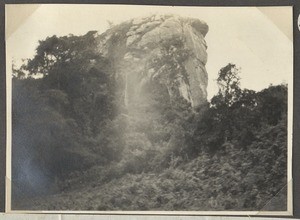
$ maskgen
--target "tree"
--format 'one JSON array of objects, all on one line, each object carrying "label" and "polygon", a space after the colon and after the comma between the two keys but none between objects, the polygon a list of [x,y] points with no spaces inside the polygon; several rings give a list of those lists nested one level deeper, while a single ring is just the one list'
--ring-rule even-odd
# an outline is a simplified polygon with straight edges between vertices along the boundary
[{"label": "tree", "polygon": [[53,69],[57,66],[61,64],[66,65],[70,63],[73,64],[78,61],[81,65],[80,69],[85,69],[89,61],[100,58],[100,55],[96,53],[95,48],[96,43],[95,38],[96,31],[89,31],[86,35],[80,36],[68,35],[70,36],[57,37],[55,34],[51,37],[47,37],[45,40],[39,41],[39,45],[36,49],[36,53],[33,59],[29,59],[26,66],[28,71],[30,75],[41,74],[44,76],[51,74]]},{"label": "tree", "polygon": [[278,85],[276,86],[269,86],[269,88],[263,90],[257,94],[257,98],[258,106],[257,106],[261,114],[261,121],[268,124],[272,125],[276,125],[287,112],[287,85]]},{"label": "tree", "polygon": [[217,82],[219,87],[219,91],[218,94],[215,99],[212,100],[212,104],[224,104],[228,107],[232,105],[234,102],[238,101],[241,96],[240,79],[239,75],[240,71],[241,70],[235,66],[237,65],[230,63],[229,64],[222,68],[221,69],[218,74]]},{"label": "tree", "polygon": [[218,76],[217,81],[219,88],[218,94],[212,98],[211,103],[214,121],[217,123],[220,130],[215,135],[219,137],[218,140],[222,139],[226,141],[226,140],[231,138],[233,134],[235,119],[234,120],[235,115],[233,113],[233,109],[236,108],[235,104],[239,101],[242,96],[242,91],[240,87],[240,77],[237,75],[240,73],[240,69],[234,64],[230,63],[222,68],[219,72]]},{"label": "tree", "polygon": [[[118,160],[119,156],[122,151],[122,135],[118,131],[120,124],[116,118],[117,104],[115,96],[115,78],[109,61],[97,52],[95,31],[82,36],[75,36],[71,35],[60,37],[53,36],[39,42],[34,58],[27,61],[18,69],[13,65],[13,112],[13,138],[14,160],[22,165],[14,169],[14,176],[22,176],[26,168],[23,164],[30,160],[36,168],[42,170],[53,180],[57,177],[62,180],[70,172],[81,169],[86,169],[92,165]],[[30,155],[30,159],[25,159],[27,151]]]},{"label": "tree", "polygon": [[27,77],[26,76],[25,70],[26,66],[25,64],[22,64],[20,68],[17,68],[15,63],[13,59],[12,66],[12,77],[15,78],[23,79]]},{"label": "tree", "polygon": [[[23,70],[27,71],[29,76],[37,75],[47,79],[47,86],[53,89],[60,89],[70,82],[70,78],[77,78],[81,75],[77,73],[85,74],[95,63],[107,63],[106,61],[97,50],[96,31],[91,31],[82,36],[77,36],[71,35],[59,37],[55,35],[51,37],[47,37],[45,40],[39,41],[39,45],[36,49],[36,53],[33,59],[28,59],[24,66]],[[73,76],[77,75],[77,77]]]}]

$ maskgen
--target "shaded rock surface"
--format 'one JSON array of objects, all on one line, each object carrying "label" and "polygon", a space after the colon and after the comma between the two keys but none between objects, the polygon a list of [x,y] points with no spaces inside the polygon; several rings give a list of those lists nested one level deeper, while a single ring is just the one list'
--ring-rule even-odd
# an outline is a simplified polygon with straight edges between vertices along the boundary
[{"label": "shaded rock surface", "polygon": [[207,73],[205,67],[207,60],[207,46],[204,38],[208,31],[208,25],[204,22],[197,19],[189,18],[185,18],[173,15],[154,15],[149,17],[133,19],[113,27],[98,37],[98,52],[114,61],[113,64],[116,73],[116,77],[120,79],[123,90],[122,94],[124,102],[126,106],[131,106],[137,103],[145,101],[147,95],[143,89],[144,86],[154,81],[166,87],[171,99],[180,96],[190,103],[194,107],[200,106],[206,102],[207,96]]}]

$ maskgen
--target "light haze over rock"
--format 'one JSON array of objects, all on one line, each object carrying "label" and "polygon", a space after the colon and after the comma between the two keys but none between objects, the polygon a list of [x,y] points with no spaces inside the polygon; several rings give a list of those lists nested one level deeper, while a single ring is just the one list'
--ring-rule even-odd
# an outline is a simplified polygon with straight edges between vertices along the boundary
[{"label": "light haze over rock", "polygon": [[122,80],[124,89],[124,102],[126,106],[145,101],[147,97],[143,88],[150,82],[155,80],[166,88],[171,99],[175,97],[181,96],[195,108],[207,102],[207,86],[208,78],[205,66],[207,59],[207,46],[204,38],[208,31],[208,25],[204,22],[197,19],[181,17],[174,15],[154,15],[149,17],[137,18],[112,27],[104,33],[98,36],[98,51],[103,55],[113,61],[113,65],[116,73],[116,77]]}]

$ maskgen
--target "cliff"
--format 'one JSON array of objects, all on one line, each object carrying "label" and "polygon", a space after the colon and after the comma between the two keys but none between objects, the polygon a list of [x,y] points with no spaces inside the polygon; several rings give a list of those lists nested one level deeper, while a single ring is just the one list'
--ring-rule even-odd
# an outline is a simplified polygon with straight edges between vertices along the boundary
[{"label": "cliff", "polygon": [[[199,20],[174,16],[153,16],[145,18],[134,19],[111,28],[100,36],[93,30],[82,36],[53,36],[39,42],[35,57],[23,67],[33,76],[38,73],[44,74],[42,78],[27,77],[22,68],[16,70],[12,82],[12,210],[19,210],[163,211],[229,211],[286,210],[287,194],[285,187],[287,180],[287,85],[271,86],[259,92],[239,88],[239,81],[234,81],[236,90],[225,94],[220,93],[212,98],[212,107],[194,108],[206,104],[207,75],[205,65],[207,59],[205,37],[209,27]],[[220,70],[220,74],[226,72],[236,74],[230,70],[235,68],[235,64],[229,64]],[[226,100],[229,96],[234,97],[230,106]]]},{"label": "cliff", "polygon": [[121,79],[122,83],[124,105],[129,106],[141,102],[145,102],[149,92],[144,89],[149,83],[154,82],[159,84],[167,90],[170,99],[180,96],[190,103],[192,107],[197,107],[206,102],[207,96],[207,73],[205,67],[207,60],[207,46],[204,38],[208,31],[208,25],[204,22],[197,19],[189,18],[185,18],[173,15],[154,15],[149,17],[133,19],[111,28],[101,35],[97,37],[99,53],[113,61],[113,65],[116,73],[116,78]]}]

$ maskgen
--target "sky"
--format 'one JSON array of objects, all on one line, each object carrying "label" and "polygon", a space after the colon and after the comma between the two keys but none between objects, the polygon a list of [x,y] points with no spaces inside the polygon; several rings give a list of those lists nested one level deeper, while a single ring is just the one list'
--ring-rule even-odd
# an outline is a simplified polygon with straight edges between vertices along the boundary
[{"label": "sky", "polygon": [[[102,33],[108,28],[108,21],[117,24],[135,17],[141,17],[156,14],[175,14],[187,17],[197,18],[206,22],[209,27],[209,31],[205,38],[208,46],[208,60],[206,67],[208,74],[208,99],[218,92],[216,81],[218,71],[229,63],[233,63],[242,69],[240,74],[242,87],[258,91],[269,86],[284,83],[292,84],[293,68],[292,14],[292,7],[266,7],[262,8],[252,7],[198,7],[168,6],[144,6],[122,5],[54,5],[48,4],[39,6],[35,5],[9,5],[7,16],[7,37],[6,41],[7,59],[7,73],[11,74],[12,59],[16,64],[20,64],[22,59],[32,58],[39,41],[53,35],[62,36],[70,34],[82,35],[91,30],[96,30]],[[27,19],[17,19],[16,15],[27,11]]]}]

